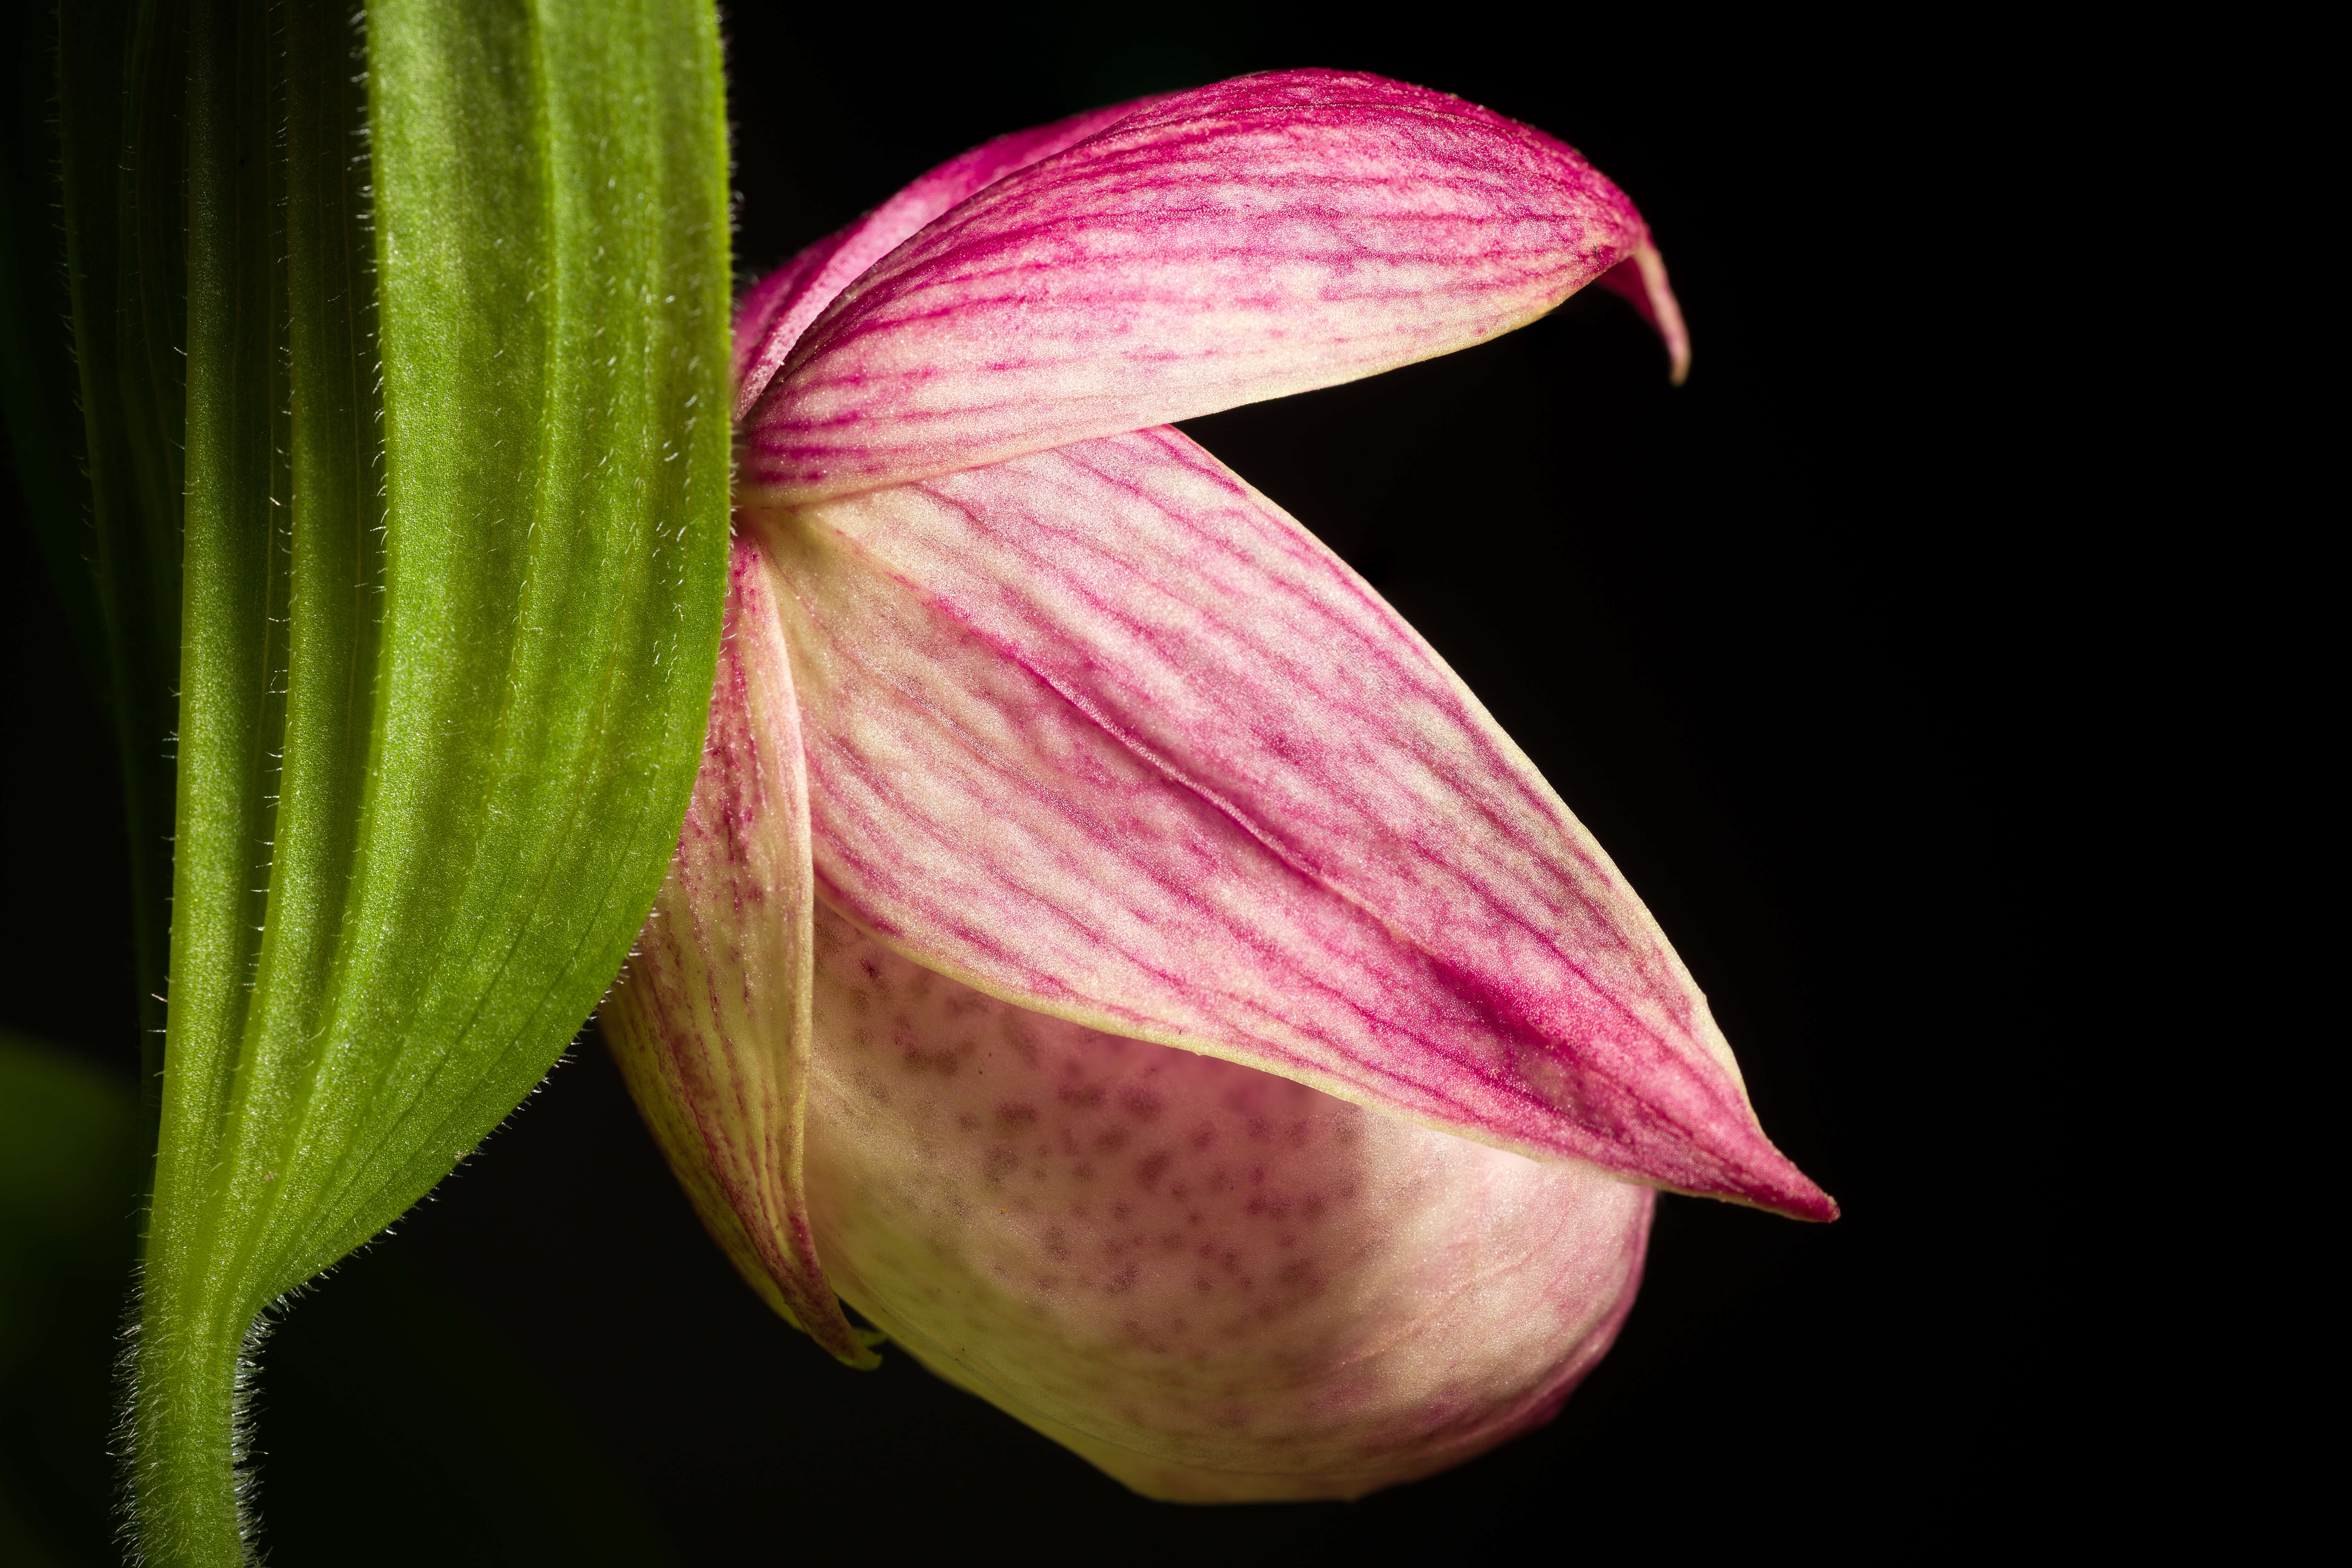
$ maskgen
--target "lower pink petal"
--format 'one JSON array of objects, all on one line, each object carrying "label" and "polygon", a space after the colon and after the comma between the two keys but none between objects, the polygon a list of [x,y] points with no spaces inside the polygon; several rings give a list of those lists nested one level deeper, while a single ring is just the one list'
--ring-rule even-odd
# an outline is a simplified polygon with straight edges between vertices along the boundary
[{"label": "lower pink petal", "polygon": [[1363,1109],[1251,1068],[1105,1034],[992,999],[887,952],[821,909],[809,1147],[810,1204],[821,1247],[844,1296],[932,1370],[1003,1408],[1149,1496],[1197,1501],[1351,1497],[1454,1465],[1549,1418],[1612,1343],[1637,1288],[1654,1194],[1579,1162],[1533,1161]]},{"label": "lower pink petal", "polygon": [[1296,523],[1178,432],[1160,428],[793,512],[751,514],[776,552],[803,710],[814,859],[823,896],[902,952],[996,995],[1110,1031],[1217,1055],[1509,1149],[1581,1158],[1645,1181],[1823,1219],[1835,1206],[1762,1135],[1705,999],[1614,866],[1452,672],[1372,591]]}]

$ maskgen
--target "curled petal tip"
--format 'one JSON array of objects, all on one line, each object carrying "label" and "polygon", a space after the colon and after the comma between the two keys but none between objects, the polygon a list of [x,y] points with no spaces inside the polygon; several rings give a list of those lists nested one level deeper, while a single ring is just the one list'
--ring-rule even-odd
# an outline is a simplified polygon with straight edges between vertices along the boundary
[{"label": "curled petal tip", "polygon": [[1627,299],[1659,334],[1670,358],[1670,380],[1677,387],[1686,381],[1692,358],[1688,332],[1677,300],[1669,285],[1661,252],[1645,238],[1633,253],[1598,279],[1605,287]]}]

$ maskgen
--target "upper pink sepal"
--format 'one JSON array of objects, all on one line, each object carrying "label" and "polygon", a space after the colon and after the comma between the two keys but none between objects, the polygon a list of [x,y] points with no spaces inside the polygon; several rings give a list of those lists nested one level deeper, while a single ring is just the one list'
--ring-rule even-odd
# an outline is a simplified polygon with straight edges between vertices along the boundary
[{"label": "upper pink sepal", "polygon": [[975,192],[1109,125],[1158,99],[1149,98],[1084,112],[1052,123],[999,136],[929,171],[856,222],[812,245],[754,286],[739,303],[734,327],[734,418],[740,421],[762,393],[810,322],[852,281],[908,238]]},{"label": "upper pink sepal", "polygon": [[1244,78],[1175,95],[1121,114],[1106,127],[977,190],[852,280],[798,338],[744,418],[740,484],[746,498],[789,505],[926,478],[1360,377],[1470,345],[1528,321],[1636,253],[1647,233],[1630,200],[1572,150],[1546,134],[1449,96],[1362,74],[1306,69]]},{"label": "upper pink sepal", "polygon": [[1832,1202],[1767,1141],[1749,1109],[1730,1052],[1691,978],[1608,858],[1448,668],[1371,589],[1294,521],[1179,432],[1163,428],[1097,440],[929,481],[752,519],[774,549],[802,703],[819,894],[905,954],[995,995],[1116,1033],[1206,1051],[1523,1152],[1576,1156],[1651,1183],[1823,1219]]}]

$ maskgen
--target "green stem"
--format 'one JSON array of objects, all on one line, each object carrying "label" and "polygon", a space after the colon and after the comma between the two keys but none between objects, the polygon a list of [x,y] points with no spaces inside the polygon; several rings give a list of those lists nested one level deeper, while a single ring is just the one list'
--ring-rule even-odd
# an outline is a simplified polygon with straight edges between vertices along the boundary
[{"label": "green stem", "polygon": [[142,1294],[134,1399],[136,1442],[132,1482],[138,1544],[146,1563],[166,1568],[239,1568],[251,1560],[243,1485],[247,1414],[243,1406],[245,1331],[212,1318],[165,1277],[157,1276]]}]

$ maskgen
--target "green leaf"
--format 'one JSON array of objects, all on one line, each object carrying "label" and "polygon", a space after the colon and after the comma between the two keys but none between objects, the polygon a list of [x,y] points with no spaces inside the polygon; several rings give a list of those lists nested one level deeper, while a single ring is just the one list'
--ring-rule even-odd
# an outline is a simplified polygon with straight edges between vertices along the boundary
[{"label": "green leaf", "polygon": [[[149,0],[129,31],[110,316],[99,258],[76,258],[76,324],[94,491],[119,490],[125,551],[98,563],[101,591],[128,605],[177,544],[177,747],[168,1024],[134,1378],[133,1526],[152,1562],[235,1563],[243,1555],[237,1393],[256,1318],[402,1214],[505,1117],[546,1071],[616,973],[664,876],[697,767],[719,626],[727,530],[727,208],[719,45],[709,0],[377,0],[356,30],[342,8],[279,0]],[[119,682],[145,682],[128,610],[110,623]],[[74,190],[83,148],[68,150],[68,224],[96,207]]]}]

